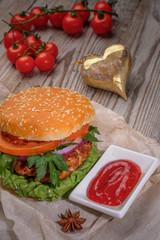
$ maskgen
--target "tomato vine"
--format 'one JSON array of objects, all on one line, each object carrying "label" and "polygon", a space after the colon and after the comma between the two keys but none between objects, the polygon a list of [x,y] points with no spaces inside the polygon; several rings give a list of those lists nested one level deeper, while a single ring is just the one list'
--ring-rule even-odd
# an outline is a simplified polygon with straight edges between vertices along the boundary
[{"label": "tomato vine", "polygon": [[45,27],[49,20],[53,27],[62,28],[67,34],[72,35],[77,34],[81,32],[85,23],[89,20],[91,12],[95,13],[91,21],[91,26],[94,32],[101,35],[107,34],[111,31],[113,24],[112,16],[118,16],[116,12],[112,9],[116,2],[115,0],[110,0],[109,3],[102,1],[95,4],[94,9],[88,8],[88,0],[82,0],[82,2],[76,4],[70,9],[65,9],[61,6],[49,9],[47,5],[43,7],[36,7],[32,8],[30,12],[26,11],[23,11],[14,15],[10,13],[11,18],[10,22],[3,20],[10,28],[4,37],[4,45],[7,50],[7,56],[10,61],[15,64],[18,70],[23,73],[27,73],[32,72],[35,66],[41,71],[50,71],[54,66],[56,57],[58,56],[58,48],[55,43],[49,42],[42,42],[41,38],[31,30],[33,25],[36,28]]}]

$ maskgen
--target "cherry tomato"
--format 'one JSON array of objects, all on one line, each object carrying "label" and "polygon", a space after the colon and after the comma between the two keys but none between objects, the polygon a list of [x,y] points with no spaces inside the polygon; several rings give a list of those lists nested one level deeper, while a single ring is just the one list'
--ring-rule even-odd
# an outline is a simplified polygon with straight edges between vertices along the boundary
[{"label": "cherry tomato", "polygon": [[[49,19],[48,14],[40,16],[39,17],[32,21],[32,24],[36,27],[43,27],[47,25],[48,19],[48,17]],[[39,7],[33,7],[35,8],[31,9],[30,14],[30,18],[32,18],[36,15],[42,14],[43,13],[43,9],[42,9]]]},{"label": "cherry tomato", "polygon": [[52,54],[55,59],[58,55],[58,48],[55,44],[51,42],[47,42],[46,45],[46,47],[44,51],[42,52],[48,52]]},{"label": "cherry tomato", "polygon": [[[111,6],[106,2],[105,1],[101,1],[97,3],[94,8],[96,10],[104,10],[109,12],[113,12],[113,10]],[[95,15],[98,13],[94,12],[94,16]]]},{"label": "cherry tomato", "polygon": [[7,56],[9,60],[13,63],[15,63],[18,58],[25,52],[26,48],[24,44],[14,44],[16,45],[12,44],[14,45],[12,46],[7,49]]},{"label": "cherry tomato", "polygon": [[98,15],[98,14],[96,14],[91,21],[91,25],[94,32],[101,35],[109,33],[111,30],[113,25],[113,21],[111,16],[107,14],[106,15],[105,13],[103,18],[99,18]]},{"label": "cherry tomato", "polygon": [[53,66],[54,66],[55,62],[54,58],[51,53],[47,52],[43,52],[41,53],[36,57],[35,62],[36,65],[39,70],[45,72],[52,70]]},{"label": "cherry tomato", "polygon": [[62,26],[62,22],[63,18],[67,15],[67,12],[56,12],[58,13],[50,14],[49,15],[49,19],[52,25],[57,28],[61,28]]},{"label": "cherry tomato", "polygon": [[35,62],[33,58],[30,56],[21,56],[23,57],[19,57],[16,62],[16,68],[22,73],[28,73],[32,72],[35,66]]},{"label": "cherry tomato", "polygon": [[5,48],[8,48],[13,45],[11,44],[17,41],[23,42],[24,41],[19,41],[23,39],[23,35],[18,31],[14,30],[9,32],[4,36],[4,44]]},{"label": "cherry tomato", "polygon": [[[25,22],[30,19],[30,17],[24,13],[20,13],[22,14],[15,14],[11,19],[10,23],[12,23],[12,24],[20,22],[21,23]],[[17,27],[18,29],[23,30],[27,30],[27,31],[31,29],[32,24],[30,21],[29,23],[20,25],[16,24],[18,25],[15,25],[15,29]]]},{"label": "cherry tomato", "polygon": [[69,13],[63,18],[62,23],[62,27],[65,32],[70,35],[74,35],[80,33],[82,31],[83,27],[83,21],[81,17],[79,15],[73,16],[73,14]]},{"label": "cherry tomato", "polygon": [[24,42],[24,43],[27,49],[31,44],[32,49],[28,49],[27,54],[31,55],[32,56],[36,56],[36,50],[37,52],[40,48],[42,44],[42,42],[40,38],[34,35],[29,35]]},{"label": "cherry tomato", "polygon": [[[81,12],[77,12],[79,16],[83,19],[83,22],[87,22],[89,19],[90,15],[90,11],[79,11]],[[76,4],[71,8],[76,10],[81,9],[79,10],[87,9],[83,4],[79,3]]]}]

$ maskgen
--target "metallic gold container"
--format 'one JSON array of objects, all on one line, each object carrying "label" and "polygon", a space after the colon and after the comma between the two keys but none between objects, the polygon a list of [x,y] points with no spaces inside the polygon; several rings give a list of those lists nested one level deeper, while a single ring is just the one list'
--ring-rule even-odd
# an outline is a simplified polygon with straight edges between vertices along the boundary
[{"label": "metallic gold container", "polygon": [[105,50],[103,56],[87,55],[89,57],[83,63],[81,71],[82,76],[86,83],[90,86],[114,92],[118,94],[127,101],[126,89],[126,85],[128,77],[131,67],[131,58],[130,51],[122,45],[121,44],[117,44],[109,47]]}]

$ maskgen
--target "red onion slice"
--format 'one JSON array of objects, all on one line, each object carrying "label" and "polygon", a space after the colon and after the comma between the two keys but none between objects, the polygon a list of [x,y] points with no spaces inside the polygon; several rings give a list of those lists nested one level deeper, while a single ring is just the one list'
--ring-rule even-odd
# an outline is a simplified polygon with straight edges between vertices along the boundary
[{"label": "red onion slice", "polygon": [[54,153],[59,154],[64,156],[69,154],[75,150],[78,146],[80,146],[84,145],[87,141],[85,139],[79,138],[77,140],[76,138],[73,142],[72,140],[72,143],[77,143],[77,145],[71,145],[62,149],[58,150],[55,150]]},{"label": "red onion slice", "polygon": [[28,156],[18,156],[18,160],[21,161],[26,161]]}]

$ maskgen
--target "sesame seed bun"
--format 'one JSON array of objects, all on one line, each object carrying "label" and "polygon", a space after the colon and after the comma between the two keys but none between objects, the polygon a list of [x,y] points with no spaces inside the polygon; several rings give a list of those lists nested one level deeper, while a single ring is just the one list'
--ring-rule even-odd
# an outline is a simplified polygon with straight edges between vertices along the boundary
[{"label": "sesame seed bun", "polygon": [[76,92],[71,90],[53,87],[32,87],[16,93],[8,97],[0,106],[0,126],[1,130],[10,134],[18,137],[22,139],[30,140],[45,141],[51,141],[63,139],[69,136],[73,133],[79,130],[84,125],[90,122],[93,118],[95,113],[93,107],[88,99],[82,95]]}]

